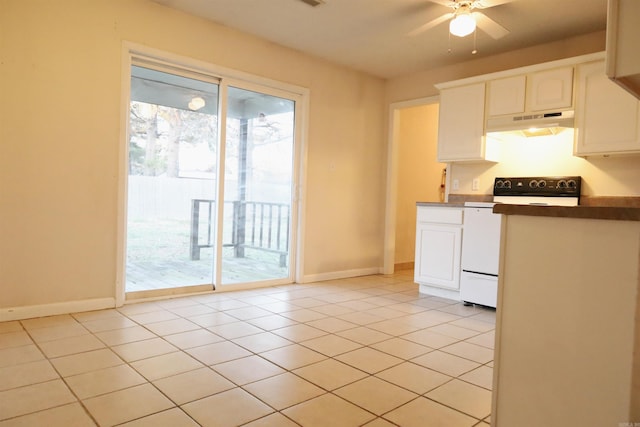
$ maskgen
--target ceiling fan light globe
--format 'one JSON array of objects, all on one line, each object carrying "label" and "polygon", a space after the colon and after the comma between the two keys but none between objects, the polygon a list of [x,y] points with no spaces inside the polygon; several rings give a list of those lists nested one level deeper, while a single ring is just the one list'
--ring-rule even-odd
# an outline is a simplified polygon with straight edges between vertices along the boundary
[{"label": "ceiling fan light globe", "polygon": [[199,97],[193,97],[188,104],[189,109],[193,111],[197,111],[205,106],[205,101],[203,98]]},{"label": "ceiling fan light globe", "polygon": [[460,37],[464,37],[474,32],[476,25],[475,19],[469,14],[460,14],[450,21],[450,33],[455,36]]}]

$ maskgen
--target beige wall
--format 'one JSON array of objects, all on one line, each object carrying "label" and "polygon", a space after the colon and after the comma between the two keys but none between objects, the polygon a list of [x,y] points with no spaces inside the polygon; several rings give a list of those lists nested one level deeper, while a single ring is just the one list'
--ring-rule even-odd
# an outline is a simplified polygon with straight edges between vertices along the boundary
[{"label": "beige wall", "polygon": [[437,162],[438,103],[400,109],[398,124],[398,169],[396,223],[395,264],[414,262],[415,255],[416,201],[435,202],[440,201],[440,187],[442,170],[447,166]]},{"label": "beige wall", "polygon": [[604,31],[567,39],[562,41],[555,42],[491,56],[473,59],[463,63],[417,73],[392,79],[387,82],[387,100],[391,103],[438,95],[438,90],[433,86],[436,84],[484,74],[526,66],[605,50],[605,35]]},{"label": "beige wall", "polygon": [[[388,82],[332,64],[210,22],[175,11],[146,0],[0,0],[0,266],[0,315],[3,308],[90,299],[114,297],[117,265],[119,166],[121,123],[121,64],[124,40],[202,61],[310,89],[305,201],[304,273],[309,276],[376,269],[382,265],[386,151],[385,106],[392,102],[436,95],[432,84],[605,49],[603,32],[394,79]],[[591,163],[616,185],[630,177],[639,182],[634,160],[600,159]],[[462,166],[454,168],[464,190],[468,176],[476,176],[478,171]]]},{"label": "beige wall", "polygon": [[[555,136],[526,138],[525,137],[509,138],[499,142],[501,157],[501,162],[495,163],[453,164],[450,169],[452,177],[459,180],[460,190],[450,193],[467,194],[492,194],[494,178],[502,176],[545,176],[574,175],[581,176],[583,184],[581,194],[588,196],[640,196],[640,156],[601,157],[603,156],[584,158],[573,156],[573,130],[566,130]],[[480,188],[478,192],[471,191],[473,178],[479,178]]]},{"label": "beige wall", "polygon": [[379,267],[382,263],[385,149],[384,124],[384,81],[331,64],[144,0],[1,0],[0,5],[0,155],[0,308],[114,297],[117,265],[119,164],[121,113],[121,64],[124,40],[310,89],[306,203],[305,274],[318,274]]}]

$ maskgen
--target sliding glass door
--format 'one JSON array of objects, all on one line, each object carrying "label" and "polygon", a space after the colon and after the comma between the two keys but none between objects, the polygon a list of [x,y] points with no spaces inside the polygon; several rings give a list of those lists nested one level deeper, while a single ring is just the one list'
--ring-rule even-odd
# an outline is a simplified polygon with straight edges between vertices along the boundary
[{"label": "sliding glass door", "polygon": [[295,103],[291,100],[230,86],[227,93],[228,116],[226,126],[224,205],[223,225],[224,233],[221,271],[223,284],[274,279],[288,277],[290,265],[289,249],[292,203]]},{"label": "sliding glass door", "polygon": [[141,62],[131,67],[128,162],[126,252],[126,293],[207,285],[211,286],[266,281],[290,281],[292,277],[291,264],[292,235],[296,213],[293,206],[296,100],[264,88],[228,86],[225,81],[180,69]]}]

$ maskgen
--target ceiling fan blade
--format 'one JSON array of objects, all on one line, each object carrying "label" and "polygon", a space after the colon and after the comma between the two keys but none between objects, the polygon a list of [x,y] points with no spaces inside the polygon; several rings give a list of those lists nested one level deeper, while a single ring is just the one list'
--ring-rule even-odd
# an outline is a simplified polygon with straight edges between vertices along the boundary
[{"label": "ceiling fan blade", "polygon": [[450,7],[452,7],[452,4],[455,2],[451,0],[427,0],[433,3],[439,4],[443,6]]},{"label": "ceiling fan blade", "polygon": [[473,12],[472,15],[474,18],[478,27],[485,32],[494,39],[498,39],[503,37],[510,33],[508,30],[481,12]]},{"label": "ceiling fan blade", "polygon": [[515,1],[516,0],[480,0],[476,3],[475,7],[480,8],[488,8],[497,6]]},{"label": "ceiling fan blade", "polygon": [[407,36],[413,37],[418,35],[452,18],[454,13],[447,13],[426,23],[408,33]]}]

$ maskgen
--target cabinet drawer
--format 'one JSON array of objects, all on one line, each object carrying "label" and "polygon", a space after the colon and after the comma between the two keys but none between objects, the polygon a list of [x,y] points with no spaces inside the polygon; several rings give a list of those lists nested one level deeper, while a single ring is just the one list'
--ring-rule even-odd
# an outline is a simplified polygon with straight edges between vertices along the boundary
[{"label": "cabinet drawer", "polygon": [[455,208],[433,207],[435,208],[418,207],[417,214],[417,222],[426,222],[450,224],[462,224],[463,216],[463,208]]}]

